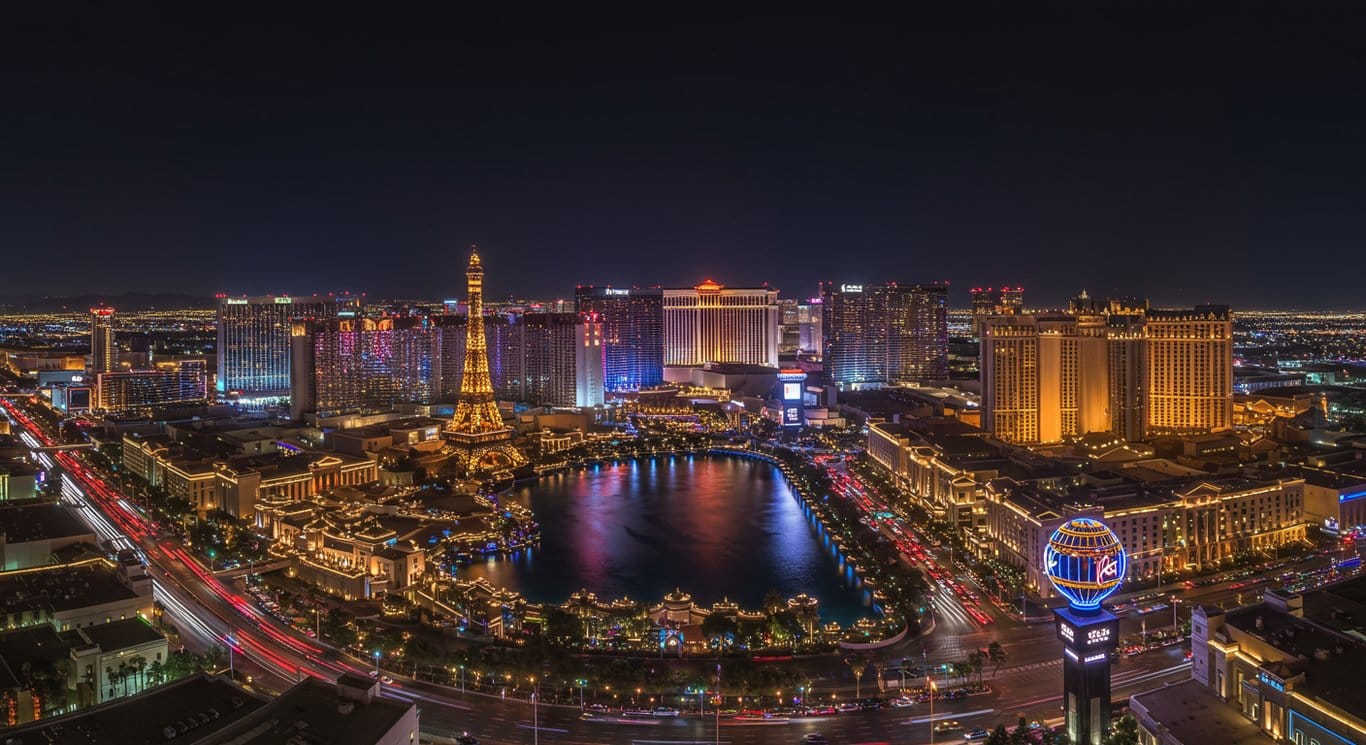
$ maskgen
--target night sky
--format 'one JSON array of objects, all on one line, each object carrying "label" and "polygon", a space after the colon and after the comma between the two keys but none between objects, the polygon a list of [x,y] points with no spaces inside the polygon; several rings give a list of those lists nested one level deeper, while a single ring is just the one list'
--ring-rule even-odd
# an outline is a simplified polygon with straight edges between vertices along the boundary
[{"label": "night sky", "polygon": [[1034,7],[948,2],[897,15],[871,15],[854,4],[824,4],[830,15],[745,11],[736,4],[639,4],[633,13],[545,15],[528,5],[504,16],[470,15],[457,3],[377,3],[352,11],[321,3],[305,11],[282,6],[171,4],[144,12],[110,4],[0,20],[0,297],[130,291],[263,293],[349,290],[384,296],[436,298],[461,294],[466,245],[485,248],[490,296],[567,297],[577,283],[690,285],[707,277],[732,285],[772,284],[789,296],[811,296],[818,282],[951,281],[957,306],[973,285],[1023,284],[1028,305],[1057,305],[1078,290],[1147,294],[1160,303],[1226,302],[1239,307],[1361,307],[1366,257],[1366,3],[1141,4],[1081,3]]}]

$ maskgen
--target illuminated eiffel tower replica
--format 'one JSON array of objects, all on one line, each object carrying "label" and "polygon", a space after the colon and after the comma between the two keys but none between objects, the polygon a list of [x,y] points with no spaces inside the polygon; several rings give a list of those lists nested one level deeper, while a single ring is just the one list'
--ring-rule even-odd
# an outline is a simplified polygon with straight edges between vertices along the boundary
[{"label": "illuminated eiffel tower replica", "polygon": [[443,433],[451,458],[462,476],[499,476],[525,464],[528,459],[511,443],[512,429],[505,427],[494,397],[489,369],[482,300],[483,270],[476,246],[472,246],[467,272],[468,306],[465,352],[460,390],[453,418],[446,426]]}]

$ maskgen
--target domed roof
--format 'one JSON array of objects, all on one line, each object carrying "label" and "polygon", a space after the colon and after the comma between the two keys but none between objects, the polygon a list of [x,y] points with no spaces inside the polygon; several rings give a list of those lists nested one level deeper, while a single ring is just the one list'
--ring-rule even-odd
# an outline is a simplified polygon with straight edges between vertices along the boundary
[{"label": "domed roof", "polygon": [[1079,517],[1062,524],[1050,537],[1044,558],[1044,568],[1051,582],[1060,594],[1067,598],[1074,608],[1089,610],[1098,608],[1103,600],[1118,589],[1127,572],[1127,558],[1118,537],[1106,524],[1092,518]]}]

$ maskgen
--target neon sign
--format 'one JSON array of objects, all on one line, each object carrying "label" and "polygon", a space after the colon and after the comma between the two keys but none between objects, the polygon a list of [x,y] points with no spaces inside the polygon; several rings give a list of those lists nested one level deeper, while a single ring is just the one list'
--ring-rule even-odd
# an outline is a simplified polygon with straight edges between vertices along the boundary
[{"label": "neon sign", "polygon": [[1103,600],[1118,589],[1127,572],[1127,556],[1118,538],[1108,526],[1098,520],[1083,517],[1073,519],[1062,525],[1052,534],[1044,553],[1044,567],[1050,582],[1060,594],[1067,598],[1072,608],[1080,610],[1094,610],[1099,608]]},{"label": "neon sign", "polygon": [[1075,642],[1075,631],[1070,625],[1064,624],[1060,624],[1060,634],[1069,642]]},{"label": "neon sign", "polygon": [[1095,653],[1084,658],[1083,663],[1086,664],[1103,661],[1107,658],[1107,653]]},{"label": "neon sign", "polygon": [[1109,627],[1095,628],[1088,631],[1086,641],[1088,646],[1108,641],[1111,636],[1111,630]]},{"label": "neon sign", "polygon": [[1283,693],[1285,692],[1285,686],[1283,682],[1275,678],[1264,672],[1258,674],[1259,680],[1273,689]]}]

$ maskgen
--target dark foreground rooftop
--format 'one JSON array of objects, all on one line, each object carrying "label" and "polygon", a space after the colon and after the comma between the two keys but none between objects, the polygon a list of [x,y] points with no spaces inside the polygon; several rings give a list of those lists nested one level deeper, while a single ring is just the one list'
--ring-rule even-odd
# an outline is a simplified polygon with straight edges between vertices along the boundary
[{"label": "dark foreground rooftop", "polygon": [[[193,743],[202,741],[260,708],[264,703],[244,692],[223,678],[201,674],[168,684],[129,698],[116,700],[69,715],[5,729],[5,742],[17,745],[142,745],[171,741]],[[175,737],[166,737],[172,729]]]}]

